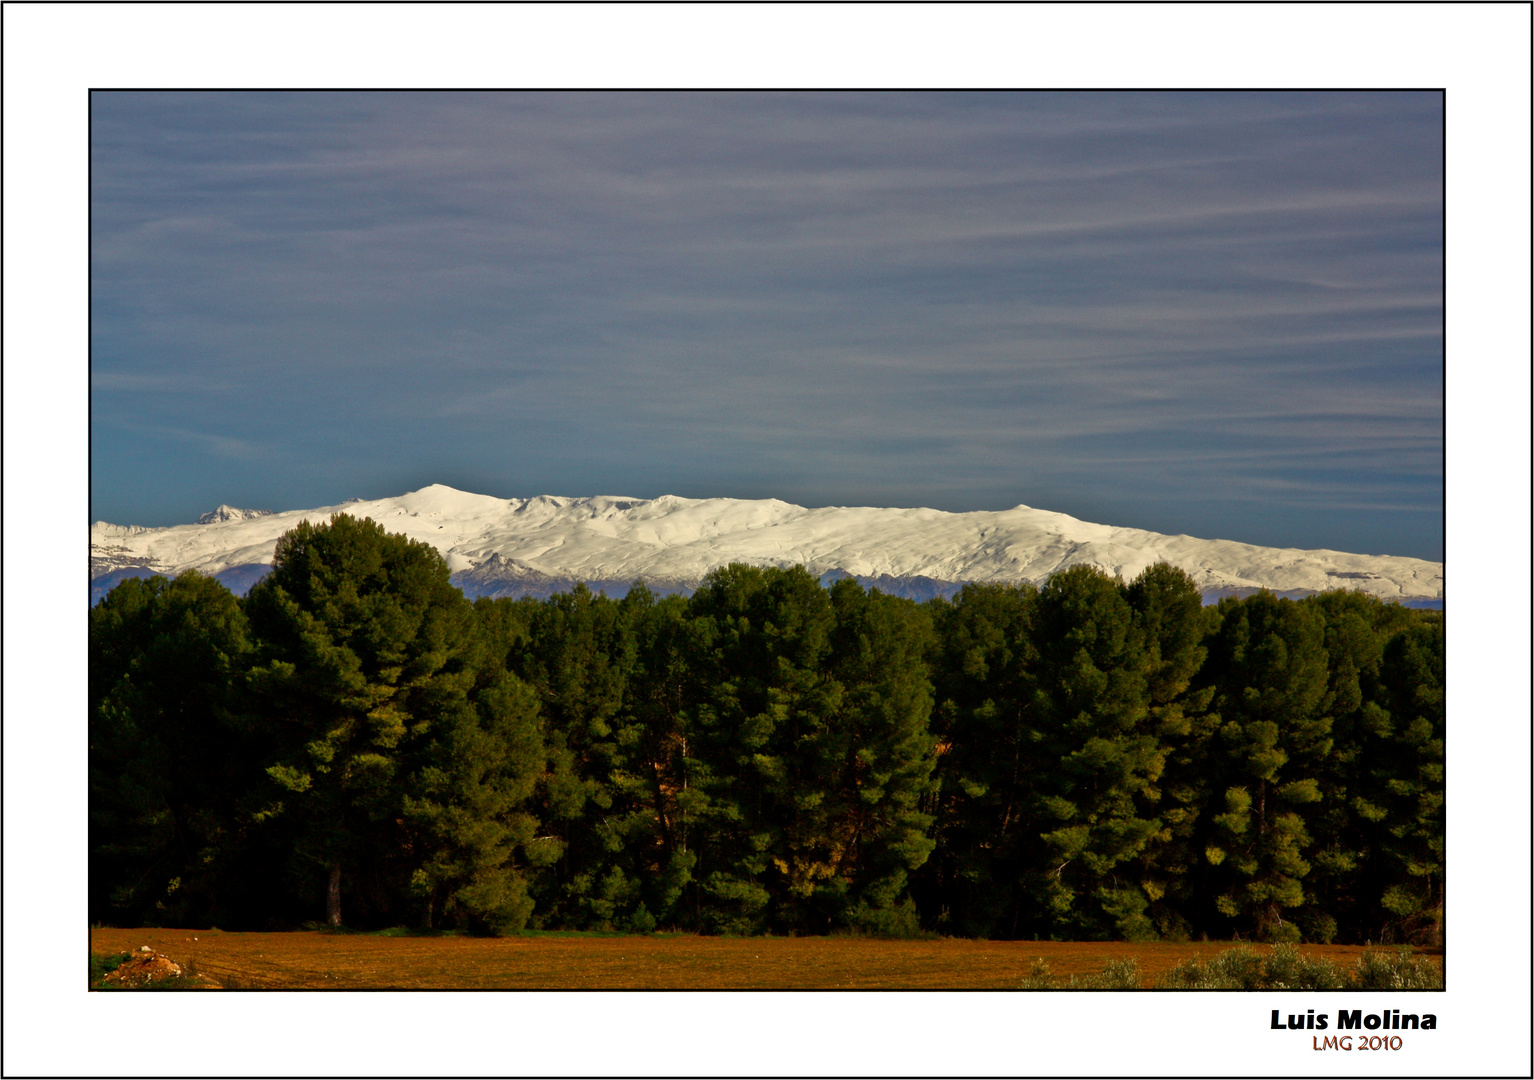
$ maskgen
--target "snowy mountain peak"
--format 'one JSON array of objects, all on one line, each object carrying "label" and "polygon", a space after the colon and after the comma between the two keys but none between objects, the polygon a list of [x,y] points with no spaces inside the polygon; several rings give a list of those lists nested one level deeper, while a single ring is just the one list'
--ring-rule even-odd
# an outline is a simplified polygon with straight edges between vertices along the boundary
[{"label": "snowy mountain peak", "polygon": [[1090,563],[1127,580],[1161,560],[1186,570],[1207,597],[1265,589],[1296,595],[1336,588],[1358,589],[1384,599],[1442,602],[1443,564],[1416,559],[1265,547],[1095,524],[1022,504],[1007,510],[954,513],[924,508],[829,507],[807,508],[776,500],[548,496],[506,499],[432,485],[398,496],[274,514],[222,506],[193,525],[137,530],[97,522],[92,528],[92,580],[103,590],[124,575],[198,570],[247,585],[272,562],[277,537],[303,521],[324,522],[337,512],[372,518],[389,531],[433,544],[443,555],[455,580],[469,595],[544,595],[582,580],[615,592],[642,578],[656,592],[691,590],[712,569],[733,562],[778,566],[804,565],[814,575],[852,576],[887,591],[946,596],[965,582],[1041,582],[1071,566]]},{"label": "snowy mountain peak", "polygon": [[208,525],[270,516],[273,512],[269,510],[243,509],[232,507],[226,504],[221,504],[218,508],[200,516],[195,523],[201,525]]}]

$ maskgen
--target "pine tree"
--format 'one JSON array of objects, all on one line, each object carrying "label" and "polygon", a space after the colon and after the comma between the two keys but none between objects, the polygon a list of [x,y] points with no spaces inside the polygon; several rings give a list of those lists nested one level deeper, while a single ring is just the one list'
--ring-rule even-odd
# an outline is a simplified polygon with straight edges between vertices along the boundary
[{"label": "pine tree", "polygon": [[935,845],[929,834],[934,819],[922,807],[935,791],[936,738],[931,734],[932,687],[926,662],[933,635],[929,614],[912,601],[864,589],[854,579],[842,579],[829,591],[836,618],[829,669],[841,688],[840,709],[814,752],[830,796],[815,810],[811,832],[819,836],[821,858],[831,867],[829,890],[841,909],[827,913],[835,923],[882,934],[908,936],[919,930],[915,906],[907,891],[910,875],[924,864]]},{"label": "pine tree", "polygon": [[1392,723],[1373,759],[1378,765],[1376,802],[1384,814],[1376,823],[1383,831],[1377,842],[1380,866],[1379,916],[1384,924],[1381,937],[1432,946],[1442,945],[1445,887],[1445,631],[1440,613],[1422,613],[1417,623],[1396,633],[1385,646],[1380,676]]},{"label": "pine tree", "polygon": [[339,926],[343,918],[342,889],[348,878],[353,882],[353,922],[395,920],[422,856],[408,845],[403,800],[433,738],[444,738],[465,713],[474,679],[471,606],[449,582],[446,564],[430,545],[389,533],[372,521],[337,513],[327,525],[304,522],[278,539],[272,573],[252,588],[245,604],[262,649],[253,679],[278,748],[266,770],[273,784],[272,799],[263,816],[290,834],[301,874],[324,877],[326,921]]},{"label": "pine tree", "polygon": [[1148,677],[1155,669],[1123,586],[1093,566],[1076,566],[1054,576],[1040,592],[1035,630],[1038,653],[1033,754],[1032,830],[1039,842],[1029,883],[1038,918],[1054,933],[1072,937],[1140,939],[1155,935],[1136,861],[1163,829],[1155,814],[1160,798],[1158,783],[1166,758],[1151,711]]},{"label": "pine tree", "polygon": [[927,920],[943,929],[971,936],[1017,936],[1025,902],[1020,892],[1032,846],[1024,830],[1032,782],[1034,680],[1037,657],[1033,626],[1038,591],[1029,585],[970,584],[952,602],[936,601],[929,605],[938,639],[931,652],[936,704],[931,724],[937,743],[936,793],[930,799],[936,845],[933,855],[916,876],[915,884]]},{"label": "pine tree", "polygon": [[244,913],[237,886],[242,794],[253,785],[245,765],[258,750],[242,711],[241,687],[251,648],[246,620],[235,597],[218,581],[189,571],[170,581],[160,576],[122,581],[90,612],[89,725],[90,825],[90,910],[93,919],[125,924],[171,922],[177,925],[206,925],[216,918],[230,923]]},{"label": "pine tree", "polygon": [[1307,829],[1313,839],[1307,858],[1312,868],[1306,880],[1307,906],[1295,914],[1309,941],[1332,941],[1343,935],[1352,940],[1379,939],[1378,929],[1362,930],[1377,907],[1379,886],[1372,884],[1377,865],[1377,784],[1371,778],[1382,764],[1380,741],[1392,728],[1380,682],[1382,655],[1388,637],[1410,622],[1409,610],[1356,591],[1332,590],[1300,602],[1320,612],[1324,620],[1331,716],[1331,748],[1314,772],[1322,798],[1307,810]]},{"label": "pine tree", "polygon": [[442,712],[408,782],[401,808],[412,846],[424,855],[411,877],[411,890],[424,901],[424,926],[432,927],[438,909],[444,917],[477,932],[502,933],[523,929],[535,905],[530,889],[534,873],[560,856],[560,846],[536,835],[539,823],[531,808],[537,783],[543,776],[546,757],[536,697],[531,688],[509,672],[485,672],[470,704]]},{"label": "pine tree", "polygon": [[623,709],[615,726],[615,741],[623,753],[609,779],[624,816],[622,827],[627,839],[623,854],[624,882],[634,882],[635,906],[619,915],[623,925],[643,931],[657,925],[674,925],[686,914],[679,909],[697,859],[689,847],[689,825],[708,802],[691,784],[692,709],[698,696],[690,666],[693,642],[685,598],[674,596],[659,601],[640,583],[630,589],[619,606],[635,643],[633,664],[627,682]]},{"label": "pine tree", "polygon": [[1157,814],[1162,826],[1139,858],[1140,885],[1151,902],[1148,913],[1161,936],[1186,939],[1192,928],[1184,911],[1191,907],[1200,884],[1193,872],[1202,859],[1194,841],[1197,824],[1209,801],[1207,778],[1208,739],[1218,721],[1208,713],[1214,687],[1198,687],[1193,684],[1207,657],[1205,639],[1213,625],[1212,610],[1203,608],[1200,590],[1187,573],[1162,562],[1148,567],[1130,583],[1126,593],[1147,653],[1148,722],[1166,756],[1160,782],[1161,797]]},{"label": "pine tree", "polygon": [[1268,940],[1299,940],[1302,929],[1284,917],[1307,903],[1304,881],[1312,866],[1305,856],[1313,841],[1306,827],[1307,810],[1323,798],[1318,779],[1332,745],[1324,619],[1314,607],[1282,600],[1265,591],[1240,601],[1220,602],[1221,627],[1210,643],[1210,676],[1217,691],[1214,706],[1221,720],[1212,761],[1213,791],[1220,792],[1205,835],[1205,860],[1218,870],[1210,876],[1218,912],[1232,929]]},{"label": "pine tree", "polygon": [[799,566],[789,570],[731,565],[710,573],[689,606],[691,616],[708,624],[699,628],[703,653],[698,659],[701,695],[696,712],[697,767],[693,781],[709,797],[694,830],[698,860],[697,877],[705,928],[726,932],[794,929],[821,932],[829,928],[824,905],[810,900],[824,884],[839,888],[820,847],[825,832],[816,820],[826,799],[834,796],[826,758],[842,690],[827,671],[834,615],[830,599],[814,577]]},{"label": "pine tree", "polygon": [[641,884],[632,871],[630,852],[641,849],[648,822],[633,806],[630,753],[633,737],[625,712],[638,649],[630,618],[643,591],[628,606],[582,586],[528,607],[528,631],[519,671],[537,691],[546,719],[551,772],[543,788],[544,817],[562,852],[541,900],[538,919],[557,925],[584,928],[628,927],[636,916],[641,925],[649,920],[637,913],[642,903]]}]

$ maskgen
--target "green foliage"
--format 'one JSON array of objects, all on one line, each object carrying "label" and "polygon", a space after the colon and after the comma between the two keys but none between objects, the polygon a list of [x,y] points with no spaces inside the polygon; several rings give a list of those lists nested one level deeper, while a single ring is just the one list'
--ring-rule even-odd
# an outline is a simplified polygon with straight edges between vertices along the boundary
[{"label": "green foliage", "polygon": [[422,751],[422,764],[402,798],[403,818],[424,858],[412,874],[411,891],[424,902],[426,925],[430,926],[438,902],[444,916],[478,932],[505,933],[523,929],[532,913],[533,901],[528,889],[527,868],[553,861],[558,849],[536,843],[537,820],[523,808],[531,799],[545,760],[541,724],[533,691],[511,675],[503,673],[480,688],[474,705],[443,716],[435,737]]},{"label": "green foliage", "polygon": [[1137,990],[1143,987],[1143,978],[1137,961],[1132,958],[1121,958],[1107,962],[1100,974],[1087,976],[1071,976],[1063,981],[1054,976],[1048,964],[1043,959],[1035,959],[1031,964],[1029,973],[1019,984],[1019,989],[1032,990]]},{"label": "green foliage", "polygon": [[1211,638],[1207,674],[1221,723],[1212,739],[1205,765],[1209,774],[1224,781],[1225,812],[1211,816],[1208,836],[1223,858],[1209,857],[1205,885],[1228,929],[1271,941],[1299,940],[1293,912],[1307,903],[1304,881],[1312,866],[1304,856],[1314,841],[1307,829],[1308,806],[1321,798],[1313,776],[1324,768],[1333,745],[1331,708],[1335,699],[1328,689],[1324,618],[1314,607],[1282,601],[1264,592],[1239,603],[1227,599],[1219,605],[1220,626]]},{"label": "green foliage", "polygon": [[1411,956],[1409,949],[1386,953],[1375,950],[1366,950],[1350,969],[1341,969],[1325,959],[1307,957],[1292,945],[1275,945],[1267,955],[1259,955],[1245,945],[1224,951],[1207,962],[1198,957],[1180,963],[1155,981],[1158,989],[1199,990],[1326,990],[1443,989],[1442,967],[1428,959]]},{"label": "green foliage", "polygon": [[92,918],[130,924],[187,924],[239,909],[239,889],[233,867],[241,846],[238,825],[243,796],[258,782],[248,764],[261,747],[244,714],[242,677],[252,649],[246,619],[236,598],[216,580],[189,571],[174,580],[157,577],[122,581],[90,614],[89,782],[90,786],[90,909]]},{"label": "green foliage", "polygon": [[1031,963],[1028,975],[1020,983],[1018,988],[1028,990],[1052,990],[1058,988],[1057,982],[1047,962],[1041,958],[1035,958]]},{"label": "green foliage", "polygon": [[[391,920],[412,896],[429,927],[439,902],[444,913],[490,933],[521,927],[532,909],[514,854],[532,841],[533,820],[519,811],[543,765],[535,702],[509,678],[479,675],[472,608],[449,582],[446,564],[430,545],[386,533],[378,524],[339,513],[326,525],[301,524],[278,540],[273,572],[252,589],[245,605],[262,648],[250,675],[260,709],[273,727],[275,749],[269,764],[270,800],[255,818],[290,840],[296,874],[351,885],[353,907],[364,921]],[[328,916],[333,926],[341,919],[332,887]]]},{"label": "green foliage", "polygon": [[[1219,954],[1206,963],[1199,957],[1181,962],[1157,980],[1157,987],[1163,989],[1221,989],[1252,990],[1278,988],[1271,985],[1275,972],[1294,979],[1303,967],[1310,979],[1326,979],[1325,970],[1331,966],[1322,961],[1305,961],[1285,946],[1278,946],[1266,957],[1260,956],[1248,946],[1237,946]],[[1323,988],[1318,986],[1302,988]]]},{"label": "green foliage", "polygon": [[1156,984],[1159,989],[1258,989],[1261,979],[1261,961],[1250,948],[1242,946],[1225,951],[1206,963],[1200,956],[1180,962],[1158,979]]},{"label": "green foliage", "polygon": [[[424,606],[393,584],[420,584],[423,575],[410,561],[429,568],[430,548],[389,537],[374,523],[339,514],[326,526],[304,522],[278,540],[274,571],[252,589],[245,604],[264,647],[250,678],[261,710],[273,720],[277,744],[266,769],[272,797],[257,819],[286,838],[306,873],[331,882],[330,922],[340,925],[339,893],[342,865],[374,864],[391,845],[379,842],[401,816],[400,750],[410,733],[400,684]],[[300,864],[290,871],[306,875]]]},{"label": "green foliage", "polygon": [[1200,957],[1184,960],[1157,980],[1157,989],[1443,989],[1443,969],[1431,960],[1411,955],[1411,950],[1390,951],[1368,950],[1347,970],[1318,957],[1307,957],[1291,945],[1275,945],[1267,956],[1260,956],[1242,944],[1206,962]]},{"label": "green foliage", "polygon": [[1131,958],[1109,961],[1100,976],[1085,984],[1082,988],[1111,990],[1132,989],[1141,989],[1142,980],[1137,961]]},{"label": "green foliage", "polygon": [[937,793],[928,801],[936,820],[934,857],[915,875],[915,889],[928,908],[945,912],[942,928],[959,934],[1011,936],[1023,932],[1023,883],[1034,852],[1025,812],[1030,800],[1034,736],[1032,725],[1034,676],[1037,659],[1034,624],[1038,592],[1032,586],[966,585],[952,603],[938,601],[929,606],[936,634],[930,664],[936,699],[931,728],[938,739]]},{"label": "green foliage", "polygon": [[[1137,620],[1122,584],[1091,567],[1077,566],[1055,576],[1040,593],[1037,618],[1039,655],[1030,738],[1033,818],[1039,859],[1029,879],[1036,915],[1050,918],[1065,933],[1073,937],[1141,939],[1155,934],[1145,910],[1149,900],[1136,886],[1135,863],[1163,828],[1155,813],[1166,755],[1152,711],[1148,675],[1155,665],[1147,644],[1143,620]],[[1157,668],[1165,690],[1175,689],[1164,671]]]},{"label": "green foliage", "polygon": [[690,758],[691,724],[685,710],[692,697],[692,676],[687,663],[692,633],[681,598],[658,601],[640,585],[619,602],[582,588],[528,608],[519,668],[537,691],[548,718],[552,771],[543,789],[543,815],[559,856],[546,878],[542,924],[593,928],[630,927],[647,930],[673,919],[697,863],[690,836],[709,801],[694,777],[699,768]]},{"label": "green foliage", "polygon": [[1374,844],[1381,938],[1431,945],[1442,944],[1444,881],[1444,756],[1445,752],[1444,635],[1443,622],[1433,621],[1406,627],[1391,637],[1383,649],[1380,676],[1381,713],[1387,710],[1392,722],[1375,737],[1368,795],[1384,812],[1367,830]]},{"label": "green foliage", "polygon": [[1263,958],[1262,975],[1263,989],[1326,990],[1345,988],[1345,981],[1334,964],[1318,958],[1307,957],[1291,944],[1281,944],[1273,947],[1269,954]]},{"label": "green foliage", "polygon": [[[1263,593],[1205,609],[1188,574],[1157,564],[1126,583],[1081,565],[1034,586],[967,585],[956,598],[920,605],[842,580],[827,588],[805,570],[732,565],[712,572],[693,596],[658,599],[640,584],[619,601],[581,587],[545,600],[463,600],[435,550],[342,514],[323,524],[303,523],[279,541],[274,569],[243,602],[199,575],[126,580],[91,612],[91,917],[100,921],[275,927],[344,914],[347,926],[497,934],[523,931],[920,934],[1131,940],[1212,938],[1440,943],[1444,903],[1444,618],[1340,592],[1293,603]],[[1283,949],[1195,964],[1175,976],[1185,984],[1328,986],[1326,971]],[[1076,987],[1129,985],[1139,974],[1116,968]]]},{"label": "green foliage", "polygon": [[818,932],[850,926],[891,933],[910,932],[909,907],[901,903],[909,873],[923,863],[933,847],[922,801],[931,794],[936,741],[927,728],[932,696],[924,662],[931,638],[931,623],[917,606],[841,580],[828,594],[804,569],[762,569],[735,565],[712,573],[688,606],[702,654],[696,658],[699,700],[688,727],[705,767],[696,769],[695,840],[704,890],[717,910],[719,930],[767,929]]},{"label": "green foliage", "polygon": [[97,988],[105,976],[114,971],[125,961],[129,958],[129,954],[125,953],[115,954],[104,954],[90,953],[89,958],[89,983],[92,988]]},{"label": "green foliage", "polygon": [[1413,956],[1408,948],[1389,952],[1374,950],[1366,951],[1356,962],[1347,984],[1349,989],[1368,990],[1440,990],[1444,988],[1443,972],[1440,966],[1427,959]]}]

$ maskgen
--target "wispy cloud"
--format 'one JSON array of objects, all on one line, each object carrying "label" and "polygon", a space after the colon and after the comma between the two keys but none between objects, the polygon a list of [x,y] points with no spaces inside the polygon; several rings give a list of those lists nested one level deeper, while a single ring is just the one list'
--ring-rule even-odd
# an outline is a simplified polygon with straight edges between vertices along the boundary
[{"label": "wispy cloud", "polygon": [[152,423],[138,423],[110,417],[99,420],[93,417],[93,426],[104,451],[109,454],[119,451],[123,439],[147,439],[179,445],[184,450],[230,459],[259,460],[270,459],[273,455],[270,445],[250,439],[233,437],[214,431]]},{"label": "wispy cloud", "polygon": [[[1232,536],[1250,523],[1255,476],[1288,477],[1315,512],[1275,516],[1260,528],[1317,546],[1344,530],[1330,485],[1341,481],[1299,466],[1318,448],[1355,485],[1409,489],[1389,505],[1430,507],[1440,499],[1442,104],[1438,94],[97,94],[93,99],[93,414],[280,450],[284,472],[261,479],[282,506],[332,502],[435,469],[513,493],[623,491],[771,495],[800,501],[922,503],[952,509],[1063,499],[1058,510],[1132,513],[1160,497],[1173,516],[1225,492],[1230,520],[1206,517]],[[149,434],[118,470],[97,456],[100,497],[129,501],[148,497],[133,478],[156,459]],[[1424,509],[1406,533],[1407,553],[1439,551],[1440,517]],[[1410,480],[1375,451],[1412,446]],[[166,516],[187,513],[192,495],[159,500]]]}]

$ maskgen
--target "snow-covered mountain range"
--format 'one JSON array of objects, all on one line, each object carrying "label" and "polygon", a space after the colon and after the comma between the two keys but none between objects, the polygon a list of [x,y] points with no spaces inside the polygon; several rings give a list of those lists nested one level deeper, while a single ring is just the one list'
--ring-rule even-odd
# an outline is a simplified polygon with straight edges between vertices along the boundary
[{"label": "snow-covered mountain range", "polygon": [[782,566],[802,565],[826,581],[848,575],[888,592],[919,598],[955,593],[964,582],[1042,582],[1057,571],[1086,562],[1129,580],[1150,564],[1164,560],[1189,572],[1207,598],[1267,589],[1294,597],[1339,586],[1414,605],[1437,606],[1443,601],[1443,564],[1413,558],[1274,548],[1101,525],[1021,505],[1008,510],[952,513],[928,509],[845,507],[806,508],[776,500],[593,497],[501,499],[434,485],[396,497],[279,513],[220,507],[191,524],[153,529],[96,522],[91,529],[92,603],[124,577],[198,569],[243,592],[269,569],[277,537],[303,520],[322,522],[338,511],[373,519],[389,530],[431,543],[444,555],[455,582],[470,596],[545,596],[581,581],[617,596],[640,578],[656,593],[691,592],[710,569],[733,562]]}]

